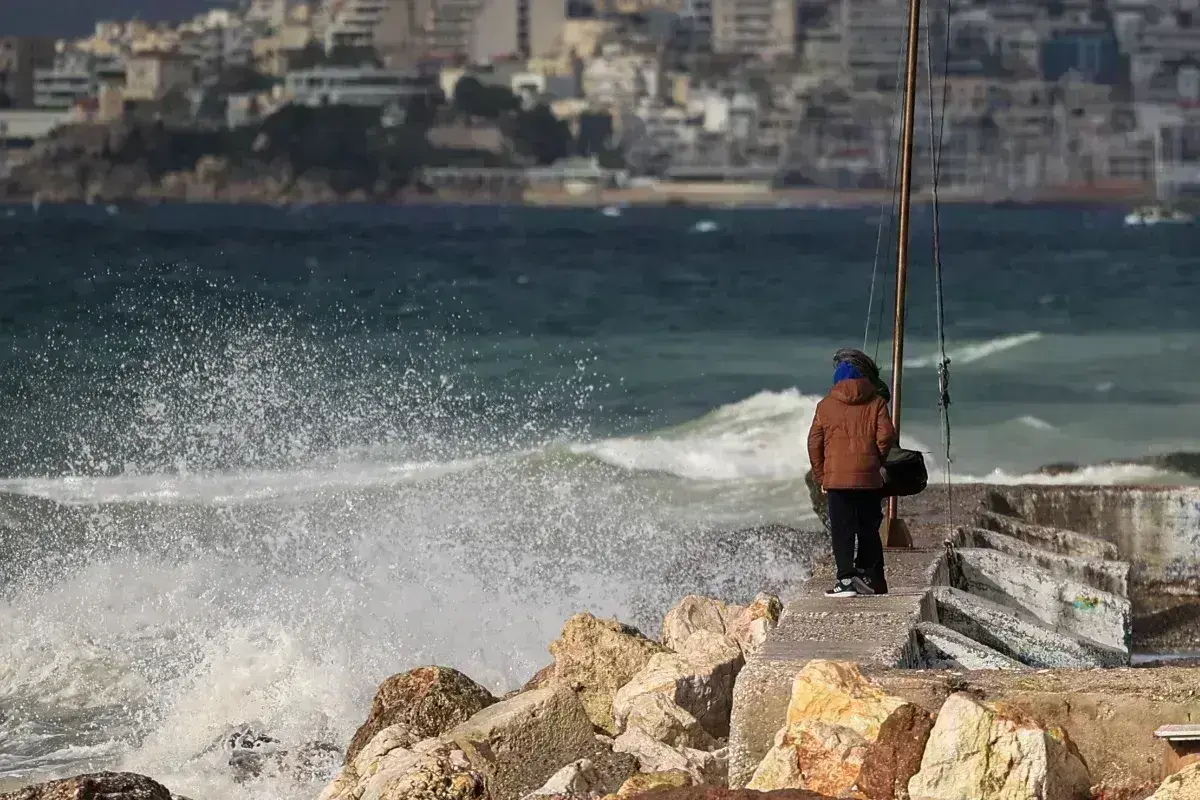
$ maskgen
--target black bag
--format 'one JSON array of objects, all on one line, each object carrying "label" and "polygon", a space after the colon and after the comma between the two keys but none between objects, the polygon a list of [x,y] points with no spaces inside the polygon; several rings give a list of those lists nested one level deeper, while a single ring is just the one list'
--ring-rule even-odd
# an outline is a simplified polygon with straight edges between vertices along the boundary
[{"label": "black bag", "polygon": [[922,452],[904,449],[897,446],[889,451],[884,468],[884,485],[880,493],[885,497],[904,497],[918,494],[926,488],[928,481],[928,475]]}]

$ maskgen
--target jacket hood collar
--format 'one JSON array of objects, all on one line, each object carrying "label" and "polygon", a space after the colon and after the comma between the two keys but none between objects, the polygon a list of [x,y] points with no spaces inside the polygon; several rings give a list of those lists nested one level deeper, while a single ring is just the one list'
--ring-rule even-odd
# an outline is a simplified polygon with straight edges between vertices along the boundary
[{"label": "jacket hood collar", "polygon": [[839,381],[834,386],[830,394],[831,397],[845,404],[856,405],[867,403],[876,396],[877,391],[871,381],[865,378],[857,378]]}]

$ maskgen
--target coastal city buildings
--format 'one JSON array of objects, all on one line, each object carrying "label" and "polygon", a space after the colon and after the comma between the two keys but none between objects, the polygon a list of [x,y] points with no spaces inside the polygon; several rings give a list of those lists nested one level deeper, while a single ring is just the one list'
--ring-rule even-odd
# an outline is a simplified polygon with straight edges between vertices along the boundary
[{"label": "coastal city buildings", "polygon": [[[310,0],[243,0],[173,24],[101,19],[87,37],[58,40],[0,35],[0,119],[1,144],[18,120],[24,139],[70,120],[104,125],[131,113],[167,116],[177,125],[223,103],[222,124],[247,125],[290,104],[367,106],[397,110],[439,88],[449,97],[464,74],[512,90],[527,108],[542,102],[575,130],[603,116],[608,139],[633,173],[681,179],[755,179],[860,188],[888,186],[894,169],[901,69],[907,45],[907,3],[902,0]],[[1192,0],[952,0],[928,6],[921,25],[921,63],[936,66],[932,98],[924,74],[918,106],[917,182],[931,179],[930,118],[942,136],[940,179],[948,191],[1016,197],[1049,185],[1117,186],[1140,183],[1179,193],[1200,180],[1200,4]]]}]

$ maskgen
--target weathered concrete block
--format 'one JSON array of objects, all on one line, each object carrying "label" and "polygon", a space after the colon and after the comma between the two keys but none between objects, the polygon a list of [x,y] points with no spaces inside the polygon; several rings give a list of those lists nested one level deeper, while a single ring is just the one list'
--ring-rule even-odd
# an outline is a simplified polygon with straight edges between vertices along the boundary
[{"label": "weathered concrete block", "polygon": [[924,648],[928,668],[950,668],[972,670],[990,669],[1019,670],[1027,669],[1026,665],[938,623],[922,622],[916,626],[916,632]]},{"label": "weathered concrete block", "polygon": [[1131,605],[1128,599],[1083,584],[1065,575],[1066,569],[1059,565],[1052,571],[995,550],[962,547],[954,552],[954,580],[959,588],[1004,606],[1025,612],[1055,630],[1072,634],[1128,653],[1131,640]]},{"label": "weathered concrete block", "polygon": [[[1092,558],[1114,560],[1119,558],[1118,548],[1113,544],[1100,538],[1071,530],[1038,524],[1003,513],[992,511],[982,511],[977,514],[975,522],[979,527],[1009,536],[1032,546],[1061,554]],[[994,500],[997,495],[993,492],[988,495],[993,498],[990,502],[1003,502]]]},{"label": "weathered concrete block", "polygon": [[956,538],[956,546],[993,549],[1033,565],[1050,571],[1094,588],[1127,598],[1129,593],[1130,563],[1123,561],[1064,554],[1033,546],[1008,535],[977,527],[965,527],[958,530]]},{"label": "weathered concrete block", "polygon": [[759,764],[771,748],[775,736],[785,723],[794,679],[802,664],[792,659],[775,660],[767,658],[756,657],[748,660],[739,675],[735,686],[730,730],[728,779],[730,788],[737,789],[744,787],[751,779]]},{"label": "weathered concrete block", "polygon": [[987,502],[990,508],[1016,514],[1033,523],[1082,531],[1100,537],[1116,546],[1119,556],[1144,572],[1149,580],[1195,583],[1200,582],[1200,487],[1066,486],[1014,486],[993,488],[989,493]]},{"label": "weathered concrete block", "polygon": [[1061,632],[1057,632],[1044,627],[1040,622],[993,602],[950,587],[936,587],[934,591],[938,622],[1009,657],[1031,666],[1049,668],[1057,667],[1074,668],[1123,666],[1130,663],[1129,653]]}]

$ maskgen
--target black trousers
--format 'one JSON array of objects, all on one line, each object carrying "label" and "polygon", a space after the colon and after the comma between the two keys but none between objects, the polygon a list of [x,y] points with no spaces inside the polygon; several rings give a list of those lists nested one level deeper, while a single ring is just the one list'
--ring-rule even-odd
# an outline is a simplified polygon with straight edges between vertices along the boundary
[{"label": "black trousers", "polygon": [[873,581],[882,581],[884,576],[884,554],[880,532],[883,516],[880,493],[873,490],[842,490],[830,489],[827,494],[828,510],[833,552],[839,580],[848,580],[860,571]]}]

